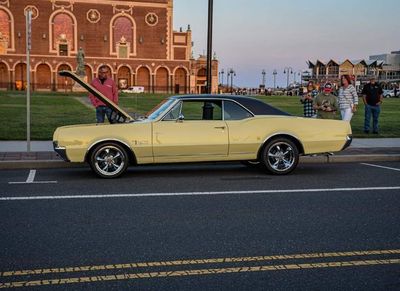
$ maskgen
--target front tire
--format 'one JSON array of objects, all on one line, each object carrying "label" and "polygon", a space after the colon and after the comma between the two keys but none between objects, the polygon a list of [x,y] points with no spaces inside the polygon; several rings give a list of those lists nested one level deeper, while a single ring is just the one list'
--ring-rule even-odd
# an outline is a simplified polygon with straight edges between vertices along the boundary
[{"label": "front tire", "polygon": [[93,151],[90,158],[90,165],[93,171],[99,176],[103,178],[115,178],[119,176],[124,173],[129,163],[129,159],[126,151],[120,144],[110,142],[102,144],[96,147]]},{"label": "front tire", "polygon": [[283,138],[276,138],[268,142],[265,147],[262,153],[261,161],[268,171],[274,174],[281,175],[289,174],[291,172],[296,168],[299,160],[299,151],[296,145],[290,140],[282,137]]}]

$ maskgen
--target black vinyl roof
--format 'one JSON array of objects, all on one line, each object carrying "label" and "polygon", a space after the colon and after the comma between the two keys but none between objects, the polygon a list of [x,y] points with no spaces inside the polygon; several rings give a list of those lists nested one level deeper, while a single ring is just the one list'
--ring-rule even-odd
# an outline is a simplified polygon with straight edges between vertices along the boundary
[{"label": "black vinyl roof", "polygon": [[171,97],[171,98],[183,100],[209,99],[216,100],[228,100],[234,101],[240,104],[251,112],[255,115],[281,115],[288,116],[292,115],[288,113],[274,107],[258,99],[251,97],[246,96],[228,95],[220,95],[204,94],[199,95],[179,95]]}]

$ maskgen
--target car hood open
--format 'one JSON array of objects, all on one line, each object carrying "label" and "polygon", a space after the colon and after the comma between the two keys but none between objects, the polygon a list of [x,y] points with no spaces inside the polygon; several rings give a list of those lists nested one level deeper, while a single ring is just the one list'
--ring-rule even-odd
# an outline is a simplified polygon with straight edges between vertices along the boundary
[{"label": "car hood open", "polygon": [[113,123],[118,123],[131,122],[135,120],[127,113],[123,110],[116,104],[107,98],[101,93],[92,86],[85,82],[77,75],[73,72],[65,70],[59,72],[59,75],[64,77],[68,77],[72,79],[97,98],[104,103],[113,110],[112,117]]}]

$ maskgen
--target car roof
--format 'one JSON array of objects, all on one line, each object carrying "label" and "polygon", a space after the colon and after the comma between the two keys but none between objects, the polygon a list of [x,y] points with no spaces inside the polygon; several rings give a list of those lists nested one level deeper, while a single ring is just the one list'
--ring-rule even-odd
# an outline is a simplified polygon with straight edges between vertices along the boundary
[{"label": "car roof", "polygon": [[227,95],[202,94],[201,94],[194,95],[180,95],[169,97],[173,99],[184,100],[192,100],[205,99],[220,100],[233,101],[238,103],[249,110],[255,115],[279,115],[290,116],[290,114],[272,106],[258,99],[249,96]]}]

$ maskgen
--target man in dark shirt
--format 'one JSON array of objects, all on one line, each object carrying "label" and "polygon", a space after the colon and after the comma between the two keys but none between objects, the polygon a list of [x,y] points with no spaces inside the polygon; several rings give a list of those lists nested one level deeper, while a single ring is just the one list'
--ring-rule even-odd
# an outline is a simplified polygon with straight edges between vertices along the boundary
[{"label": "man in dark shirt", "polygon": [[363,89],[361,95],[362,93],[363,100],[365,107],[364,132],[368,134],[370,130],[370,120],[372,114],[373,124],[373,133],[378,135],[378,122],[380,111],[380,106],[383,100],[383,91],[379,84],[376,83],[375,77],[372,77],[369,83],[365,85]]}]

